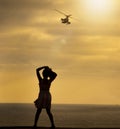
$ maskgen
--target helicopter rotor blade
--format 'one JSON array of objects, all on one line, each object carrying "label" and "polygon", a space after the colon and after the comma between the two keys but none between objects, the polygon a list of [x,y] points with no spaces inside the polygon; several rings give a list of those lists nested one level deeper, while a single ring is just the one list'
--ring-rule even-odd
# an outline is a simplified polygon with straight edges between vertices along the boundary
[{"label": "helicopter rotor blade", "polygon": [[69,16],[64,13],[56,9],[53,9],[56,11],[66,16]]},{"label": "helicopter rotor blade", "polygon": [[77,18],[73,17],[69,17],[72,19],[76,20],[80,22],[81,20]]},{"label": "helicopter rotor blade", "polygon": [[76,20],[80,22],[81,20],[78,18],[73,17],[71,14],[69,15],[66,14],[61,11],[60,11],[56,9],[53,9],[59,13],[60,13],[64,15],[69,18]]}]

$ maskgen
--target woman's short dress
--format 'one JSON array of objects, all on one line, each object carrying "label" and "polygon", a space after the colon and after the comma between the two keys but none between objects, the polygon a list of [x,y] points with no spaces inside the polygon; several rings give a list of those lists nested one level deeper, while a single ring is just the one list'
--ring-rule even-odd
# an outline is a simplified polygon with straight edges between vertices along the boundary
[{"label": "woman's short dress", "polygon": [[45,92],[45,90],[41,90],[38,97],[34,102],[34,103],[37,109],[38,108],[50,108],[51,106],[51,96],[50,92],[46,90]]}]

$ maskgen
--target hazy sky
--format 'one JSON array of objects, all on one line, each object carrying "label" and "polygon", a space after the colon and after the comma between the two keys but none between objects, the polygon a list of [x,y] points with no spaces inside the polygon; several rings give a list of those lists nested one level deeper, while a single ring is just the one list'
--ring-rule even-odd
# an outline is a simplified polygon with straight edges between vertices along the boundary
[{"label": "hazy sky", "polygon": [[[37,98],[39,90],[38,87],[38,82],[35,71],[38,66],[49,65],[58,75],[56,79],[52,84],[51,90],[53,103],[65,103],[88,104],[120,104],[120,0],[0,0],[0,102],[25,102],[32,103]],[[65,17],[53,9],[57,9],[67,14],[72,14],[72,18],[70,20],[71,24],[69,25],[62,24],[60,19]]]}]

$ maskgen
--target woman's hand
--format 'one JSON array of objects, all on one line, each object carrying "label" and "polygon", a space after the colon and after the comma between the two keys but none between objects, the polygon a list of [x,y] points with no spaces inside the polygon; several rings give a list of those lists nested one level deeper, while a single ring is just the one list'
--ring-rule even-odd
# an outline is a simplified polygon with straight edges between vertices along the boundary
[{"label": "woman's hand", "polygon": [[48,66],[44,66],[45,69],[49,69],[49,67]]}]

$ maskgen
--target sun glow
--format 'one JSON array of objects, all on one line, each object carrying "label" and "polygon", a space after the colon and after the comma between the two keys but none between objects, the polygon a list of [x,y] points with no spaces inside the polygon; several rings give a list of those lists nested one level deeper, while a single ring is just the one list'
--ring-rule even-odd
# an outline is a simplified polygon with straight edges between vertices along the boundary
[{"label": "sun glow", "polygon": [[104,0],[90,0],[90,1],[89,5],[96,11],[101,11],[106,9],[107,7],[108,1]]},{"label": "sun glow", "polygon": [[112,0],[85,0],[84,3],[85,1],[86,10],[88,10],[88,11],[93,13],[94,14],[103,14],[101,15],[108,13],[109,13],[112,8]]}]

